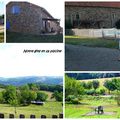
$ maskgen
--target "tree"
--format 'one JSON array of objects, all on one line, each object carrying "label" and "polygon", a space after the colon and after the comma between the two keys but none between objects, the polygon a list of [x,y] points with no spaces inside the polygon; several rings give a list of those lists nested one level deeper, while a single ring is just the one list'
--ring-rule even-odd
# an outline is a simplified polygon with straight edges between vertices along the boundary
[{"label": "tree", "polygon": [[23,105],[27,105],[31,103],[30,98],[30,91],[29,93],[30,90],[28,85],[23,85],[25,86],[21,86],[20,89],[21,96],[21,100],[20,100]]},{"label": "tree", "polygon": [[3,92],[0,92],[0,103],[4,103],[4,101],[5,101],[3,96]]},{"label": "tree", "polygon": [[114,91],[116,88],[116,87],[111,80],[107,80],[104,82],[104,86],[109,90],[109,95],[110,93],[110,91]]},{"label": "tree", "polygon": [[93,82],[93,88],[96,90],[99,86],[99,81],[97,80],[93,80],[92,84]]},{"label": "tree", "polygon": [[114,78],[113,77],[112,82],[114,86],[117,91],[120,91],[120,78]]},{"label": "tree", "polygon": [[9,85],[9,87],[8,85],[6,89],[3,93],[4,98],[6,102],[7,103],[8,103],[13,106],[14,106],[15,110],[15,115],[17,113],[16,109],[16,105],[17,106],[19,102],[18,101],[17,95],[17,91],[15,86]]},{"label": "tree", "polygon": [[86,89],[92,89],[93,84],[91,83],[93,82],[89,81],[86,83]]},{"label": "tree", "polygon": [[11,85],[9,85],[9,87],[8,85],[6,89],[3,93],[4,98],[7,104],[8,102],[10,105],[11,101],[14,101],[12,100],[16,99],[16,87],[15,87]]},{"label": "tree", "polygon": [[52,98],[55,98],[57,102],[58,101],[63,101],[63,92],[60,92],[56,91],[52,94]]},{"label": "tree", "polygon": [[81,83],[82,82],[76,82],[78,81],[73,78],[71,78],[66,75],[65,78],[65,96],[67,97],[69,95],[75,95],[77,97],[79,95],[83,95],[84,93],[84,88]]},{"label": "tree", "polygon": [[37,91],[38,91],[38,88],[36,84],[34,83],[29,83],[28,85],[30,89],[30,90]]},{"label": "tree", "polygon": [[37,97],[37,93],[34,91],[30,91],[29,94],[29,101],[35,100]]},{"label": "tree", "polygon": [[40,92],[37,92],[37,96],[36,100],[41,101],[46,101],[48,97],[48,95],[46,93],[42,92],[38,91]]}]

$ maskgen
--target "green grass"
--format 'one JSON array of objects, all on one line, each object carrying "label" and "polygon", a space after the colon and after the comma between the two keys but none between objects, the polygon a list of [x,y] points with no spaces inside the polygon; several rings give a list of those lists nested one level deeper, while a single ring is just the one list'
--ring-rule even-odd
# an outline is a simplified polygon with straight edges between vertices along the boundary
[{"label": "green grass", "polygon": [[66,44],[79,45],[93,47],[98,47],[113,48],[118,48],[118,41],[113,39],[109,39],[99,38],[82,38],[78,36],[65,36],[65,42]]},{"label": "green grass", "polygon": [[[99,99],[84,99],[80,102],[84,104],[80,104],[78,105],[70,104],[66,103],[65,108],[65,114],[66,118],[120,118],[120,107],[118,106],[117,105],[115,100],[114,99],[106,98],[103,99],[102,97],[101,99],[97,100]],[[105,114],[101,115],[87,116],[84,116],[85,114],[90,112],[94,111],[93,107],[96,107],[100,105],[103,105],[104,107],[104,111],[107,112],[116,112],[116,114],[112,115],[103,115]]]},{"label": "green grass", "polygon": [[[41,115],[45,115],[48,117],[46,118],[51,118],[53,114],[54,115],[59,115],[59,113],[62,113],[62,106],[61,102],[45,102],[45,105],[42,106],[38,105],[32,105],[20,107],[17,107],[17,112],[16,117],[17,119],[20,114],[24,114],[26,118],[30,118],[30,116],[31,114],[36,115],[36,118],[40,118]],[[8,118],[10,113],[13,114],[14,114],[14,107],[9,106],[11,105],[5,104],[0,104],[0,113],[4,113],[5,114],[5,118]]]},{"label": "green grass", "polygon": [[20,33],[8,32],[7,31],[6,38],[6,42],[11,43],[62,43],[63,41],[63,35],[28,35]]},{"label": "green grass", "polygon": [[4,33],[0,33],[0,43],[4,42]]}]

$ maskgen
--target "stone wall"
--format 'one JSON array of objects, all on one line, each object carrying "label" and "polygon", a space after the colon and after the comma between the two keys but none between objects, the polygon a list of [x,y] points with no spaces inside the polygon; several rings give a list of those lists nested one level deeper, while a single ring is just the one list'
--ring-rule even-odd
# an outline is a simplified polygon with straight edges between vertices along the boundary
[{"label": "stone wall", "polygon": [[[76,20],[76,15],[78,14],[79,16],[79,20],[83,21],[87,20],[85,21],[101,21],[100,23],[100,27],[103,28],[111,28],[115,27],[115,22],[120,19],[120,8],[114,8],[98,7],[67,7],[66,5],[65,10],[65,20],[70,20],[71,22],[71,24],[73,24],[73,20]],[[95,27],[94,24],[93,27]]]},{"label": "stone wall", "polygon": [[[17,32],[30,34],[34,34],[38,35],[42,33],[45,29],[43,25],[43,21],[42,18],[52,18],[52,16],[48,13],[47,13],[45,9],[40,7],[27,2],[11,2],[7,4],[6,9],[6,21],[8,21],[10,25],[9,31],[13,32]],[[20,8],[20,13],[18,14],[13,14],[11,11],[13,6],[19,6]],[[56,28],[55,29],[57,32],[58,28],[58,27],[56,23],[54,22],[53,22],[51,27]],[[48,27],[48,33],[49,31],[49,29],[52,29],[50,28],[49,27],[50,26],[46,26]],[[47,25],[48,25],[49,24],[45,24]]]}]

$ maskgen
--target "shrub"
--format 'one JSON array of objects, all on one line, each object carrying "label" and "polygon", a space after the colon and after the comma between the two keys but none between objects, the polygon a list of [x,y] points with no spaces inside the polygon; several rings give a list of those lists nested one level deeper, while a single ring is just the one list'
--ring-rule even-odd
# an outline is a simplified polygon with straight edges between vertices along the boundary
[{"label": "shrub", "polygon": [[74,98],[76,99],[72,99],[71,102],[73,104],[79,104],[80,103],[78,98]]},{"label": "shrub", "polygon": [[91,89],[92,90],[87,90],[86,93],[88,95],[94,95],[95,94],[95,90]]},{"label": "shrub", "polygon": [[37,92],[37,99],[36,100],[42,101],[46,101],[48,97],[49,96],[45,93],[41,92]]},{"label": "shrub", "polygon": [[66,101],[70,101],[76,98],[74,95],[68,95],[66,99]]}]

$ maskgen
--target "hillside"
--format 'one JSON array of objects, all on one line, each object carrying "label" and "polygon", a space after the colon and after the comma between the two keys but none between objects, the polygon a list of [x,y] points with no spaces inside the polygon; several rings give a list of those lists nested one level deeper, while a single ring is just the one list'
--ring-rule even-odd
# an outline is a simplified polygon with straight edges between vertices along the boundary
[{"label": "hillside", "polygon": [[[110,80],[114,78],[112,77],[113,78],[101,78],[93,79],[89,79],[85,80],[87,79],[83,80],[78,80],[78,82],[87,82],[95,80],[98,80],[100,82],[100,86],[104,86],[103,85],[106,80]],[[113,77],[115,78],[120,78],[120,77]]]},{"label": "hillside", "polygon": [[41,77],[37,76],[29,76],[25,77],[21,77],[7,78],[0,77],[0,84],[7,85],[12,85],[19,86],[30,83],[41,83],[48,84],[51,85],[49,84],[54,85],[62,85],[63,83],[63,78],[61,77],[54,77],[40,76]]}]

